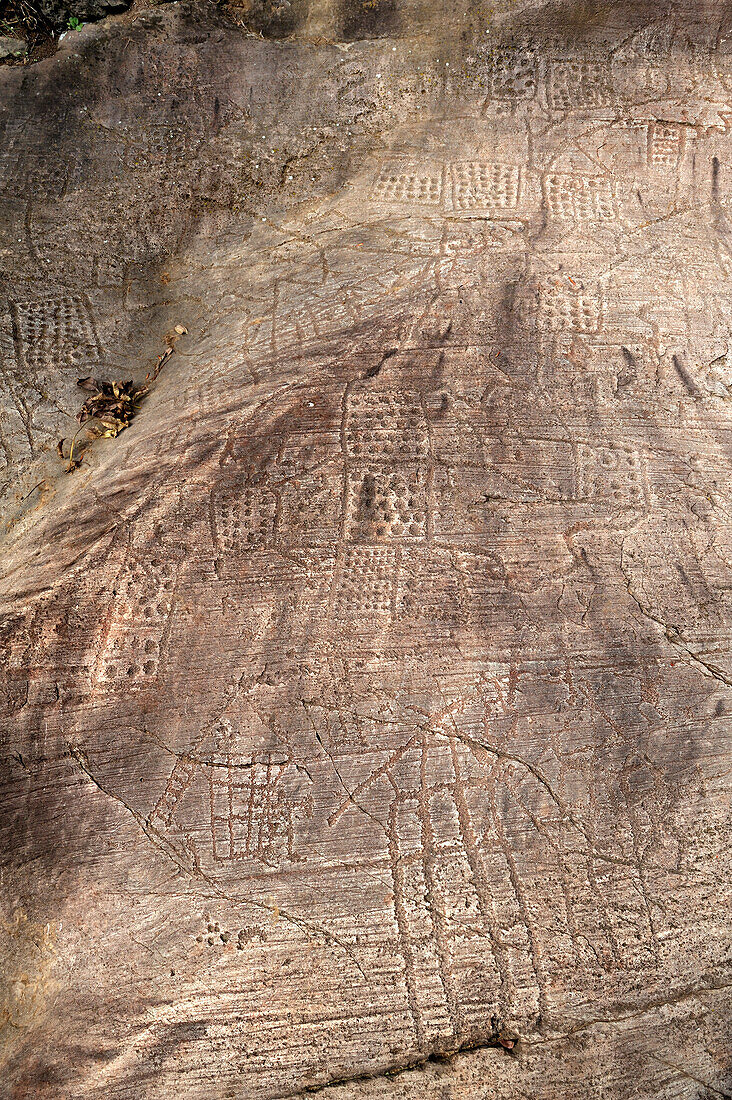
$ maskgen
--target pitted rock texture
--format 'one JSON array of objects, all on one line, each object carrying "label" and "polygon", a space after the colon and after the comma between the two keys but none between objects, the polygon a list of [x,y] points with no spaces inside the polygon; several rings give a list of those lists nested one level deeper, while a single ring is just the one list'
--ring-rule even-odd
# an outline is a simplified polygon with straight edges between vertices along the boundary
[{"label": "pitted rock texture", "polygon": [[[394,4],[350,11],[311,4],[286,42],[245,35],[216,7],[179,3],[84,29],[38,66],[0,70],[0,338],[2,521],[0,649],[2,1100],[135,1100],[304,1097],[310,1089],[345,1098],[689,1100],[730,1095],[729,836],[732,292],[732,25],[726,5]],[[85,376],[142,383],[166,348],[173,348],[127,431],[81,445],[82,465],[66,471]]]}]

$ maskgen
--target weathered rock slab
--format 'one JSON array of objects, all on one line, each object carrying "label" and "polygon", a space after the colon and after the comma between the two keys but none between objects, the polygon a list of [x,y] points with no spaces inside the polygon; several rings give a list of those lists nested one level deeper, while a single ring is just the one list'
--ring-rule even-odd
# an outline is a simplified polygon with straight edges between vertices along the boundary
[{"label": "weathered rock slab", "polygon": [[[682,5],[314,5],[265,12],[276,40],[244,33],[212,5],[178,3],[82,29],[39,65],[0,69],[0,515],[1,940],[2,1098],[139,1100],[304,1097],[313,1088],[335,1098],[691,1100],[730,1095],[729,817],[732,301],[732,26],[726,4]],[[149,386],[126,430],[101,439],[77,422],[83,377]]]}]

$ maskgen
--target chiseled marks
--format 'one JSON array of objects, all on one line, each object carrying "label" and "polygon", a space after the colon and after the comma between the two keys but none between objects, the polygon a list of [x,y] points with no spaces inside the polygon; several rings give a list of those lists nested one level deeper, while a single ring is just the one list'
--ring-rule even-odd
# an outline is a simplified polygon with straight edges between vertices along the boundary
[{"label": "chiseled marks", "polygon": [[602,288],[596,283],[590,285],[563,275],[552,279],[544,279],[539,286],[539,321],[549,332],[573,332],[591,334],[598,333],[602,326],[604,311],[604,298]]},{"label": "chiseled marks", "polygon": [[543,192],[546,209],[550,218],[565,221],[593,222],[613,219],[617,217],[616,195],[612,181],[606,177],[581,175],[566,173],[550,173],[543,177]]},{"label": "chiseled marks", "polygon": [[[331,826],[356,803],[381,810],[386,827],[398,948],[402,958],[406,998],[418,1044],[445,1037],[459,1041],[480,1023],[486,996],[494,1004],[498,1018],[505,1021],[514,1011],[536,1016],[547,1010],[548,985],[537,934],[528,904],[528,891],[507,835],[511,827],[504,817],[512,802],[511,791],[527,778],[525,770],[515,779],[516,767],[501,765],[489,751],[463,743],[460,732],[460,713],[465,701],[449,704],[380,762],[329,818]],[[460,974],[466,971],[480,977],[483,995],[474,1002]]]},{"label": "chiseled marks", "polygon": [[250,860],[271,866],[295,859],[295,821],[312,813],[311,778],[293,760],[280,753],[243,751],[237,733],[226,720],[218,721],[214,731],[191,752],[179,758],[171,772],[164,791],[149,817],[151,827],[171,829],[175,824],[187,823],[183,803],[185,796],[190,792],[195,806],[208,805],[207,835],[213,863],[226,865],[236,861]]},{"label": "chiseled marks", "polygon": [[370,198],[373,202],[396,209],[409,208],[433,213],[438,211],[455,215],[491,215],[499,217],[516,209],[520,202],[523,179],[522,165],[507,162],[479,159],[449,161],[424,166],[416,159],[405,158],[399,162],[389,161],[380,169],[370,193]]},{"label": "chiseled marks", "polygon": [[[643,761],[626,761],[629,783],[621,774],[620,787],[605,792],[606,777],[594,779],[595,751],[583,749],[555,780],[551,729],[574,721],[589,706],[603,711],[603,688],[582,677],[576,684],[568,669],[539,667],[521,672],[512,666],[484,669],[469,684],[448,679],[440,690],[444,705],[428,715],[418,710],[420,721],[387,751],[372,754],[367,774],[329,817],[332,827],[356,805],[385,821],[398,948],[402,958],[406,997],[418,1042],[446,1035],[458,1040],[481,1020],[472,1014],[492,1004],[499,1019],[544,1015],[552,1008],[552,971],[558,966],[582,966],[599,980],[618,967],[633,970],[655,962],[657,949],[652,886],[637,854],[640,835],[648,836],[643,816],[631,807],[639,781],[656,794],[656,779]],[[598,855],[598,815],[608,799],[620,811],[626,801],[631,824],[621,826],[621,856],[607,865]],[[536,705],[546,710],[547,739],[536,745],[537,760],[525,760],[513,737],[520,722],[537,720]],[[550,924],[536,918],[538,896],[553,914]],[[471,989],[479,981],[481,996],[471,1003]]]},{"label": "chiseled marks", "polygon": [[251,859],[266,863],[278,862],[283,858],[292,861],[294,857],[293,819],[304,807],[304,784],[311,785],[310,781],[294,764],[274,761],[267,755],[260,758],[251,755],[246,758],[230,756],[223,761],[204,766],[210,795],[212,856],[216,862]]},{"label": "chiseled marks", "polygon": [[596,442],[529,438],[510,431],[498,436],[485,437],[482,447],[482,470],[467,477],[461,477],[459,465],[442,465],[436,470],[434,484],[436,501],[435,530],[441,544],[460,545],[469,534],[470,528],[465,519],[469,502],[479,491],[495,498],[533,505],[561,501],[579,506],[643,508],[650,499],[648,481],[643,456],[636,447],[619,442],[602,444]]},{"label": "chiseled marks", "polygon": [[578,58],[562,60],[555,60],[549,64],[548,90],[548,101],[552,110],[563,112],[606,106],[612,102],[611,76],[607,62]]},{"label": "chiseled marks", "polygon": [[162,170],[196,153],[203,140],[186,129],[169,125],[154,125],[145,129],[128,139],[125,155],[125,167],[131,170]]},{"label": "chiseled marks", "polygon": [[488,69],[489,74],[488,83],[489,98],[493,99],[524,100],[533,98],[537,88],[537,59],[533,50],[523,47],[498,49],[490,58]]},{"label": "chiseled marks", "polygon": [[210,520],[213,543],[219,553],[237,555],[254,550],[269,549],[273,544],[276,532],[279,509],[278,494],[264,482],[252,484],[244,482],[242,476],[235,473],[222,478],[212,489],[210,499]]},{"label": "chiseled marks", "polygon": [[448,183],[447,195],[451,210],[456,213],[490,213],[513,210],[518,206],[522,179],[521,168],[517,165],[474,160],[451,163],[447,169]]},{"label": "chiseled marks", "polygon": [[427,421],[419,394],[399,391],[379,390],[375,391],[350,389],[346,396],[343,433],[345,454],[348,458],[361,461],[398,462],[424,460],[430,453]]},{"label": "chiseled marks", "polygon": [[345,527],[346,538],[356,542],[416,538],[425,538],[427,534],[428,496],[427,471],[419,466],[401,466],[395,469],[379,467],[363,467],[353,474],[349,473],[347,493],[347,507]]},{"label": "chiseled marks", "polygon": [[349,545],[344,546],[340,568],[337,573],[334,611],[340,621],[347,624],[350,619],[366,619],[376,627],[380,621],[390,622],[394,615],[398,599],[401,553],[397,548],[386,546]]},{"label": "chiseled marks", "polygon": [[371,194],[373,200],[393,205],[422,206],[438,209],[442,206],[443,188],[443,170],[441,166],[421,166],[415,161],[392,161],[382,166],[375,179]]},{"label": "chiseled marks", "polygon": [[13,200],[34,201],[53,201],[62,198],[76,169],[68,154],[49,156],[47,151],[38,152],[31,150],[20,152],[11,145],[0,151],[0,197]]},{"label": "chiseled marks", "polygon": [[157,678],[170,629],[175,584],[178,568],[177,562],[170,557],[144,557],[139,554],[129,560],[118,580],[95,671],[94,679],[97,685],[112,685],[132,690],[151,684]]},{"label": "chiseled marks", "polygon": [[386,622],[391,621],[397,607],[403,544],[428,539],[431,528],[431,489],[432,467],[428,424],[420,396],[413,392],[394,390],[374,390],[348,387],[344,395],[342,427],[342,444],[345,467],[343,538],[334,584],[333,607],[340,620],[345,623],[351,615],[366,616],[377,626],[380,613]]},{"label": "chiseled marks", "polygon": [[101,348],[95,327],[90,303],[85,296],[67,295],[61,297],[22,302],[11,302],[11,311],[14,341],[19,369],[29,372],[67,370],[81,371],[98,363],[101,358]]},{"label": "chiseled marks", "polygon": [[577,447],[577,495],[579,499],[632,507],[642,507],[649,502],[649,490],[642,457],[636,449],[619,443],[602,446],[579,443]]},{"label": "chiseled marks", "polygon": [[679,165],[684,149],[685,144],[684,127],[675,123],[655,121],[648,124],[647,136],[648,146],[648,162],[651,167],[655,168],[675,170]]}]

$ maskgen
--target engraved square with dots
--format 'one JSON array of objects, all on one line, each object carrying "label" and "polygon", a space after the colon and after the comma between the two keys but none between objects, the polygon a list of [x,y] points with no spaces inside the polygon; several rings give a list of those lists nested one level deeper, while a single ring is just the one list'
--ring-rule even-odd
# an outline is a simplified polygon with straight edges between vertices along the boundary
[{"label": "engraved square with dots", "polygon": [[493,98],[524,99],[532,98],[536,90],[536,58],[532,51],[522,48],[504,50],[492,58],[490,68],[490,93]]},{"label": "engraved square with dots", "polygon": [[349,478],[349,489],[347,503],[346,538],[355,541],[377,541],[381,539],[404,539],[425,538],[427,531],[427,495],[426,474],[423,469],[402,467],[393,469],[379,467],[359,470]]},{"label": "engraved square with dots", "polygon": [[579,285],[562,284],[558,286],[542,286],[540,292],[540,314],[542,321],[550,330],[555,332],[568,331],[591,334],[598,332],[601,326],[603,314],[603,301],[601,293],[598,288],[585,288]]},{"label": "engraved square with dots", "polygon": [[212,498],[212,523],[214,542],[221,552],[234,554],[268,547],[274,537],[277,509],[277,497],[267,486],[253,485],[243,485],[236,480],[213,489]]},{"label": "engraved square with dots", "polygon": [[393,393],[354,393],[349,396],[345,419],[345,446],[348,457],[361,460],[412,461],[426,458],[429,454],[429,436],[427,422],[419,396],[415,394]]},{"label": "engraved square with dots", "polygon": [[611,181],[600,177],[575,176],[570,174],[559,173],[547,176],[544,189],[547,209],[550,216],[562,220],[588,221],[607,220],[616,217],[615,197]]},{"label": "engraved square with dots", "polygon": [[549,96],[550,105],[553,110],[564,111],[574,110],[578,107],[597,107],[609,104],[612,98],[609,72],[606,63],[586,60],[555,61],[550,67]]},{"label": "engraved square with dots", "polygon": [[345,549],[341,577],[335,604],[336,614],[343,616],[365,617],[375,621],[380,615],[391,617],[396,596],[398,565],[397,550],[391,547],[359,546],[348,545]]},{"label": "engraved square with dots", "polygon": [[81,371],[99,362],[101,358],[101,349],[97,338],[89,305],[85,298],[78,296],[64,296],[35,302],[16,302],[11,305],[16,350],[20,366],[30,371],[60,369]]},{"label": "engraved square with dots", "polygon": [[580,444],[578,448],[578,495],[580,499],[614,502],[622,506],[636,506],[645,504],[647,497],[642,457],[636,450],[619,444],[605,447],[599,447]]},{"label": "engraved square with dots", "polygon": [[101,682],[128,681],[131,688],[154,678],[158,674],[162,650],[163,637],[172,608],[173,589],[175,581],[175,563],[160,559],[136,560],[130,563],[120,584],[117,606],[109,631],[106,646],[101,659],[99,678]]},{"label": "engraved square with dots", "polygon": [[383,202],[439,206],[442,202],[443,182],[441,169],[425,170],[414,167],[407,168],[401,165],[384,165],[378,174],[373,186],[371,196],[374,200]]},{"label": "engraved square with dots", "polygon": [[451,164],[449,171],[451,202],[455,210],[462,211],[485,208],[498,210],[515,208],[518,204],[520,180],[520,167],[513,165],[475,161]]},{"label": "engraved square with dots", "polygon": [[651,166],[661,168],[677,168],[682,148],[682,134],[681,127],[671,124],[653,123],[650,128],[649,143],[649,158]]},{"label": "engraved square with dots", "polygon": [[0,195],[14,199],[28,199],[31,195],[36,199],[50,200],[61,198],[68,184],[69,176],[75,172],[75,165],[66,158],[49,157],[46,153],[29,153],[19,156],[15,149],[0,150]]}]

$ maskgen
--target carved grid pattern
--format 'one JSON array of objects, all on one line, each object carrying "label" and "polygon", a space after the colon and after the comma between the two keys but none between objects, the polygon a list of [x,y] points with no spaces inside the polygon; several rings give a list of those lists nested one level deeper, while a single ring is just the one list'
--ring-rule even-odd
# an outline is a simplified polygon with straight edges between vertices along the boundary
[{"label": "carved grid pattern", "polygon": [[351,457],[365,460],[410,461],[426,457],[429,453],[429,439],[427,423],[419,396],[411,393],[354,393],[349,396],[346,412],[345,427],[346,453]]},{"label": "carved grid pattern", "polygon": [[396,550],[390,547],[360,546],[349,545],[345,549],[345,555],[336,602],[336,613],[347,621],[349,616],[364,617],[376,620],[379,615],[391,616],[395,602],[398,579],[398,559]]},{"label": "carved grid pattern", "polygon": [[549,98],[552,109],[560,111],[567,111],[582,107],[597,107],[609,104],[612,98],[609,73],[605,62],[570,60],[553,62],[550,69]]},{"label": "carved grid pattern", "polygon": [[601,177],[589,177],[564,174],[554,174],[545,179],[545,199],[550,216],[565,220],[589,221],[611,219],[616,216],[615,198],[611,182]]},{"label": "carved grid pattern", "polygon": [[583,333],[596,333],[600,329],[603,315],[603,301],[599,290],[589,291],[579,287],[574,288],[565,284],[558,286],[542,286],[540,294],[540,311],[543,323],[552,331],[571,331]]},{"label": "carved grid pattern", "polygon": [[673,168],[677,167],[681,153],[683,138],[681,127],[673,124],[653,123],[650,128],[649,139],[649,158],[651,166],[662,168]]},{"label": "carved grid pattern", "polygon": [[520,170],[518,166],[505,164],[471,161],[450,165],[451,196],[454,209],[459,211],[483,208],[510,209],[517,206],[519,196]]},{"label": "carved grid pattern", "polygon": [[646,489],[643,462],[638,452],[632,448],[621,445],[601,447],[578,444],[578,499],[609,501],[628,506],[642,506],[646,501]]},{"label": "carved grid pattern", "polygon": [[57,298],[31,302],[12,303],[11,308],[16,349],[20,366],[28,371],[51,370],[81,370],[98,363],[101,358],[101,350],[96,334],[89,304],[82,296],[64,296]]},{"label": "carved grid pattern", "polygon": [[372,198],[384,202],[439,206],[442,200],[443,184],[441,171],[421,170],[415,167],[407,170],[400,166],[384,166],[379,173],[373,185]]},{"label": "carved grid pattern", "polygon": [[211,515],[214,543],[224,553],[237,553],[266,548],[270,545],[274,537],[277,514],[277,497],[268,487],[259,485],[243,485],[236,480],[219,486],[212,493]]},{"label": "carved grid pattern", "polygon": [[520,48],[503,51],[491,60],[489,85],[491,98],[526,99],[534,96],[536,89],[536,58],[532,51]]},{"label": "carved grid pattern", "polygon": [[218,861],[252,858],[263,860],[275,856],[287,840],[289,814],[287,802],[277,787],[288,765],[276,764],[269,761],[259,762],[252,757],[242,766],[242,761],[228,759],[225,766],[207,766],[210,796],[213,858]]},{"label": "carved grid pattern", "polygon": [[100,661],[99,678],[102,683],[125,681],[133,688],[154,679],[158,674],[164,637],[171,612],[176,570],[175,564],[169,561],[154,559],[149,561],[134,560],[127,568],[119,586],[115,612],[109,627],[105,648]]},{"label": "carved grid pattern", "polygon": [[427,530],[427,496],[424,471],[401,468],[394,470],[386,469],[360,470],[351,480],[349,486],[348,509],[346,528],[347,537],[355,541],[387,539],[424,538]]}]

